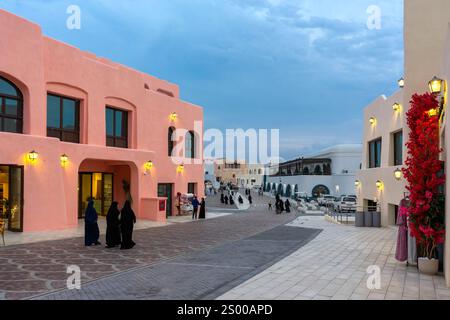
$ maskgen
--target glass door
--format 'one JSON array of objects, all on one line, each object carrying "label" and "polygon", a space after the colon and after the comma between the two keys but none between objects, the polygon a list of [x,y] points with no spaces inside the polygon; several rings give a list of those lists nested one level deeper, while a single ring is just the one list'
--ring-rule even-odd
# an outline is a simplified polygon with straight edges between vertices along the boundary
[{"label": "glass door", "polygon": [[172,202],[173,188],[173,184],[158,184],[158,197],[165,197],[167,198],[166,209],[166,215],[167,217],[172,216]]},{"label": "glass door", "polygon": [[90,173],[80,173],[79,176],[79,216],[78,214],[79,219],[83,219],[85,214],[86,209],[89,201],[90,200],[92,199],[92,174]]},{"label": "glass door", "polygon": [[8,217],[8,230],[15,232],[22,232],[23,230],[23,178],[23,167],[19,166],[0,166],[0,215],[3,217]]}]

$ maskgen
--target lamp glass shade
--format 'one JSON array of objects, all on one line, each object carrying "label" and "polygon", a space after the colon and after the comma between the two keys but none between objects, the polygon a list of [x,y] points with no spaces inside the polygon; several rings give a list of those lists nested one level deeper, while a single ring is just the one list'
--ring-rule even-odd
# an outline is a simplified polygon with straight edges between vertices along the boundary
[{"label": "lamp glass shade", "polygon": [[383,183],[382,182],[378,180],[376,183],[376,185],[377,189],[381,189],[383,185]]},{"label": "lamp glass shade", "polygon": [[371,125],[375,125],[376,121],[377,120],[373,117],[372,116],[369,120],[369,122]]},{"label": "lamp glass shade", "polygon": [[147,170],[151,170],[149,169],[153,168],[153,162],[151,161],[147,161],[145,164],[145,167]]},{"label": "lamp glass shade", "polygon": [[64,155],[61,155],[60,160],[62,164],[66,164],[67,163],[69,159],[67,155],[66,154],[62,154]]},{"label": "lamp glass shade", "polygon": [[405,84],[405,81],[403,77],[402,78],[398,80],[398,84],[400,88],[403,88]]},{"label": "lamp glass shade", "polygon": [[431,93],[440,93],[442,90],[442,86],[443,80],[438,78],[436,76],[431,80],[430,80],[429,84],[429,88]]},{"label": "lamp glass shade", "polygon": [[398,103],[394,103],[392,107],[393,107],[393,110],[397,112],[398,111],[400,111],[401,107],[402,106]]},{"label": "lamp glass shade", "polygon": [[398,170],[395,170],[394,175],[394,177],[398,180],[400,180],[402,177],[402,171],[400,169],[396,169]]},{"label": "lamp glass shade", "polygon": [[33,150],[34,151],[29,152],[28,154],[28,158],[30,161],[34,161],[38,159],[38,154],[37,152]]},{"label": "lamp glass shade", "polygon": [[360,186],[360,181],[358,180],[355,181],[355,186],[358,187]]},{"label": "lamp glass shade", "polygon": [[175,112],[174,112],[172,113],[171,113],[169,117],[171,121],[173,121],[177,120],[178,116],[179,115]]}]

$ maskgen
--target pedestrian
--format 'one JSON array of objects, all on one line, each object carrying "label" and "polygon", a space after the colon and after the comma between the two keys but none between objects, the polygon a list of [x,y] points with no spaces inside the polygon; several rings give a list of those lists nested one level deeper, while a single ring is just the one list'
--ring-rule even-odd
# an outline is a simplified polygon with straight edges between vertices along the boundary
[{"label": "pedestrian", "polygon": [[120,225],[122,237],[122,243],[120,249],[124,250],[133,248],[136,244],[132,239],[134,225],[136,222],[136,217],[134,212],[131,207],[131,202],[128,200],[126,200],[124,206],[121,211],[121,216]]},{"label": "pedestrian", "polygon": [[220,200],[223,205],[225,202],[225,200],[223,192],[221,194]]},{"label": "pedestrian", "polygon": [[200,219],[205,219],[206,217],[206,205],[205,198],[202,198],[200,205],[199,218]]},{"label": "pedestrian", "polygon": [[111,205],[106,216],[107,227],[106,230],[106,248],[113,248],[119,246],[121,243],[120,224],[120,220],[119,218],[120,212],[118,208],[118,202],[114,201]]},{"label": "pedestrian", "polygon": [[229,202],[230,200],[230,205],[234,205],[235,204],[233,196],[230,196]]},{"label": "pedestrian", "polygon": [[268,204],[268,210],[271,211],[272,211],[272,204],[270,201]]},{"label": "pedestrian", "polygon": [[252,203],[252,198],[251,193],[248,197],[248,200],[251,206]]},{"label": "pedestrian", "polygon": [[200,204],[196,196],[194,196],[192,202],[191,201],[193,208],[193,210],[192,219],[195,220],[198,218],[198,208]]},{"label": "pedestrian", "polygon": [[229,199],[227,195],[224,196],[224,201],[225,205],[228,205]]},{"label": "pedestrian", "polygon": [[91,200],[89,200],[88,205],[85,212],[85,246],[98,245],[102,244],[99,241],[100,234],[98,224],[98,215],[95,208],[94,207],[94,202],[91,198]]},{"label": "pedestrian", "polygon": [[243,204],[243,199],[241,195],[239,195],[238,200],[240,204]]},{"label": "pedestrian", "polygon": [[280,198],[279,203],[280,213],[283,213],[284,211],[284,204],[282,200]]},{"label": "pedestrian", "polygon": [[292,211],[290,209],[291,205],[289,199],[286,199],[285,204],[286,212],[289,213]]},{"label": "pedestrian", "polygon": [[176,199],[176,203],[175,204],[177,209],[178,215],[178,216],[181,215],[181,193],[179,192],[178,191]]}]

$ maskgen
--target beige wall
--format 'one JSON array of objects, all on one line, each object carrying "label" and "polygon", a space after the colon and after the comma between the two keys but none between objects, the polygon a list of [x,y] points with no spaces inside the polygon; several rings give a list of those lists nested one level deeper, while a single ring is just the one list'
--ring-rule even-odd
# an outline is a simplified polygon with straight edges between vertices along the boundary
[{"label": "beige wall", "polygon": [[[364,200],[376,200],[380,207],[382,215],[382,225],[385,226],[395,224],[394,211],[389,209],[391,205],[398,205],[404,196],[405,184],[404,179],[398,180],[394,178],[394,171],[402,166],[393,166],[393,143],[392,134],[403,129],[403,109],[398,112],[393,110],[392,105],[397,102],[401,103],[403,95],[402,90],[398,90],[395,94],[388,98],[381,96],[364,110],[364,119],[362,169],[357,175],[360,185],[356,191],[358,198],[358,207],[362,208],[364,205]],[[378,138],[382,138],[381,159],[381,168],[376,168],[368,169],[368,146],[369,142]],[[377,179],[382,181],[384,185],[382,190],[378,190],[376,186]],[[371,117],[376,118],[376,122],[373,126],[368,122]]]}]

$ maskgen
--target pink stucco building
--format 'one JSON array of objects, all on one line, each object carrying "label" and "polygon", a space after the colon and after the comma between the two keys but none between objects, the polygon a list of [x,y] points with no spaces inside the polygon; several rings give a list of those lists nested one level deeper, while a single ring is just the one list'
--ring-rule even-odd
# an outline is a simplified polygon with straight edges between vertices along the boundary
[{"label": "pink stucco building", "polygon": [[[9,229],[13,231],[43,231],[75,227],[82,216],[88,198],[93,198],[98,212],[105,214],[112,199],[122,203],[130,194],[138,218],[164,222],[167,215],[175,215],[174,199],[177,192],[194,192],[200,195],[204,194],[202,154],[203,109],[180,100],[178,86],[86,52],[42,35],[39,26],[0,9],[0,201],[0,214],[10,211]],[[173,161],[170,151],[178,143],[184,144],[183,167]],[[186,140],[170,141],[170,133],[174,128],[187,130]],[[126,183],[131,191],[126,192]]]}]

